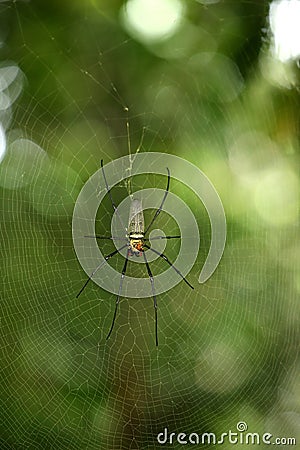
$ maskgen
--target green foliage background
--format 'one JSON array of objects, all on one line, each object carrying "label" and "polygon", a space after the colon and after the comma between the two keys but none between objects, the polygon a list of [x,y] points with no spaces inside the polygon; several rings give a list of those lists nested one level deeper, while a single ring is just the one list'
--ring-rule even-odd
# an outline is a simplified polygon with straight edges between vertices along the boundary
[{"label": "green foliage background", "polygon": [[[25,75],[22,95],[13,103],[11,124],[7,127],[8,151],[0,165],[1,235],[1,348],[0,445],[2,449],[159,449],[155,436],[166,427],[173,432],[226,432],[243,419],[252,432],[269,432],[281,437],[299,435],[299,290],[299,68],[291,62],[284,65],[269,56],[268,2],[222,1],[206,5],[196,1],[185,2],[185,22],[171,39],[146,45],[131,37],[124,29],[119,17],[123,1],[37,1],[25,2],[4,2],[0,3],[1,61],[14,61]],[[128,154],[125,105],[129,108],[131,147],[136,149],[145,130],[141,151],[164,151],[183,157],[197,165],[212,181],[224,204],[228,225],[227,243],[224,256],[214,276],[202,287],[196,281],[210,244],[210,226],[204,209],[187,189],[172,181],[172,191],[181,196],[197,214],[203,248],[189,279],[197,288],[189,293],[183,283],[159,298],[160,347],[155,349],[152,300],[123,299],[114,336],[105,343],[114,307],[114,297],[93,284],[81,299],[74,298],[86,278],[77,260],[72,243],[71,225],[74,203],[85,181],[98,169],[101,157],[107,161]],[[30,139],[47,153],[47,160],[33,151],[12,158],[10,148],[16,138]],[[99,213],[99,234],[109,229],[111,213],[109,203]],[[271,82],[280,69],[297,81],[289,87]],[[147,177],[135,180],[142,187],[164,187],[165,179]],[[176,225],[162,216],[157,227],[171,233]],[[126,195],[120,186],[114,193],[117,203]],[[178,249],[175,245],[168,253],[173,260]],[[113,262],[120,270],[123,260]],[[176,443],[169,448],[181,448]]]}]

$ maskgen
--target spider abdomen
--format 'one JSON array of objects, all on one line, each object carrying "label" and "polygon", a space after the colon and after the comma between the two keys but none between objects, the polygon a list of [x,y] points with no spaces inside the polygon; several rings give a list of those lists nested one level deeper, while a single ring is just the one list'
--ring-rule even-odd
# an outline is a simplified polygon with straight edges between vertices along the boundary
[{"label": "spider abdomen", "polygon": [[129,214],[129,221],[128,226],[129,238],[131,238],[131,234],[135,238],[139,238],[137,237],[143,238],[144,236],[144,218],[142,206],[142,202],[136,199],[131,202]]}]

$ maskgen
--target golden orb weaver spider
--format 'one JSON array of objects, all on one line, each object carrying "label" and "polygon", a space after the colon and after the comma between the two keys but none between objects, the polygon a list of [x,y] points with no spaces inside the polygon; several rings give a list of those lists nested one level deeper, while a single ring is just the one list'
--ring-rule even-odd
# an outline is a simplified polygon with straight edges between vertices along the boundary
[{"label": "golden orb weaver spider", "polygon": [[[173,269],[185,282],[191,289],[195,289],[193,287],[177,268],[172,263],[165,254],[158,251],[150,247],[147,243],[150,240],[146,236],[149,230],[160,213],[161,212],[169,191],[170,181],[170,172],[167,167],[167,184],[163,198],[159,207],[156,211],[152,219],[145,230],[144,218],[141,201],[136,199],[132,200],[130,207],[128,228],[125,227],[119,214],[117,207],[114,202],[106,177],[103,165],[103,160],[101,160],[101,168],[107,193],[109,196],[111,204],[115,212],[118,216],[126,232],[126,244],[117,249],[104,257],[104,261],[99,264],[89,277],[75,298],[78,298],[94,275],[108,260],[127,247],[127,253],[121,275],[112,323],[109,331],[106,340],[110,337],[114,327],[122,290],[123,281],[125,277],[129,258],[133,256],[139,257],[143,256],[149,278],[151,285],[155,316],[155,336],[156,346],[158,346],[158,328],[157,305],[157,299],[155,291],[154,280],[153,276],[145,251],[147,249],[156,254],[169,264]],[[85,236],[102,240],[111,240],[115,238],[111,236],[102,236]],[[157,236],[151,239],[178,239],[182,236]]]}]

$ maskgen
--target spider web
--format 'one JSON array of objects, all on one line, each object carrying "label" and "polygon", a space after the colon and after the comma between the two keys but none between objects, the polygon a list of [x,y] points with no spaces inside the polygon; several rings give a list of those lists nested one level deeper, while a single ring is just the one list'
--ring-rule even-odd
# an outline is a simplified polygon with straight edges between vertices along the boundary
[{"label": "spider web", "polygon": [[[267,5],[263,2],[192,2],[186,7],[184,24],[175,37],[163,44],[143,44],[125,32],[119,13],[123,2],[103,2],[103,8],[91,1],[72,3],[0,2],[3,25],[1,59],[1,80],[12,80],[4,92],[12,99],[10,107],[1,111],[1,121],[6,137],[6,152],[0,165],[2,269],[1,310],[1,448],[106,449],[158,449],[157,435],[167,428],[170,434],[236,431],[236,422],[245,421],[251,432],[269,432],[276,436],[296,436],[299,419],[299,379],[297,384],[299,324],[299,285],[298,212],[297,97],[293,82],[288,88],[265,77],[270,64],[276,65],[268,50],[268,39],[263,45],[261,28],[267,25]],[[193,291],[183,282],[158,297],[159,348],[155,347],[153,299],[122,298],[113,334],[106,342],[115,306],[115,297],[91,282],[79,298],[75,297],[87,278],[76,257],[72,240],[72,212],[79,192],[91,175],[99,169],[101,158],[106,163],[129,152],[164,152],[180,156],[199,166],[216,187],[226,210],[228,231],[226,251],[214,275],[202,286],[197,281],[209,249],[211,235],[208,215],[202,203],[188,187],[172,178],[170,191],[180,197],[194,212],[202,239],[198,258],[187,279],[196,287]],[[96,234],[109,234],[113,210],[107,195],[97,212]],[[166,189],[166,176],[144,174],[131,179],[133,191],[152,187]],[[179,234],[175,220],[162,211],[153,228],[161,229],[166,235]],[[129,194],[125,181],[111,190],[117,205]],[[166,242],[165,254],[174,262],[181,242]],[[144,265],[129,263],[128,275],[147,277]],[[119,254],[108,263],[121,272],[125,260]],[[154,275],[167,269],[163,261],[155,260],[151,264]],[[105,255],[114,250],[113,242],[98,242]],[[145,219],[148,224],[154,211],[145,211]],[[176,440],[165,448],[181,448]],[[293,66],[283,74],[286,81]]]}]

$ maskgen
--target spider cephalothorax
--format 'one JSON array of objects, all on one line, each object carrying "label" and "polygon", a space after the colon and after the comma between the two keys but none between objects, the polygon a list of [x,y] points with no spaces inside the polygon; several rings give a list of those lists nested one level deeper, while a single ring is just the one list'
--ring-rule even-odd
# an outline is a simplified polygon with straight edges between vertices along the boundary
[{"label": "spider cephalothorax", "polygon": [[[176,267],[169,260],[166,255],[149,246],[149,237],[145,237],[149,231],[153,223],[162,210],[165,201],[169,190],[170,178],[170,172],[167,167],[168,176],[166,189],[161,203],[145,230],[143,210],[141,200],[136,199],[132,199],[130,207],[128,228],[126,229],[120,216],[117,207],[114,202],[108,185],[103,166],[103,160],[101,160],[101,165],[105,186],[113,208],[117,215],[121,224],[126,232],[125,238],[115,237],[118,239],[125,239],[127,243],[105,256],[103,261],[99,264],[85,283],[77,295],[77,298],[86,287],[88,283],[105,262],[127,247],[126,257],[121,275],[118,293],[116,300],[115,310],[111,326],[107,338],[111,335],[114,325],[121,294],[123,281],[126,274],[128,259],[131,256],[143,256],[151,285],[155,315],[155,329],[156,345],[158,345],[157,312],[157,302],[154,284],[154,280],[148,259],[145,251],[148,250],[164,260],[183,280],[189,287],[193,289],[193,287]],[[180,239],[180,236],[157,236],[152,239]],[[113,236],[99,236],[86,236],[100,239],[114,240]]]},{"label": "spider cephalothorax", "polygon": [[132,255],[138,256],[142,256],[142,252],[144,251],[144,235],[141,233],[130,233],[129,238],[129,256],[134,256]]}]

